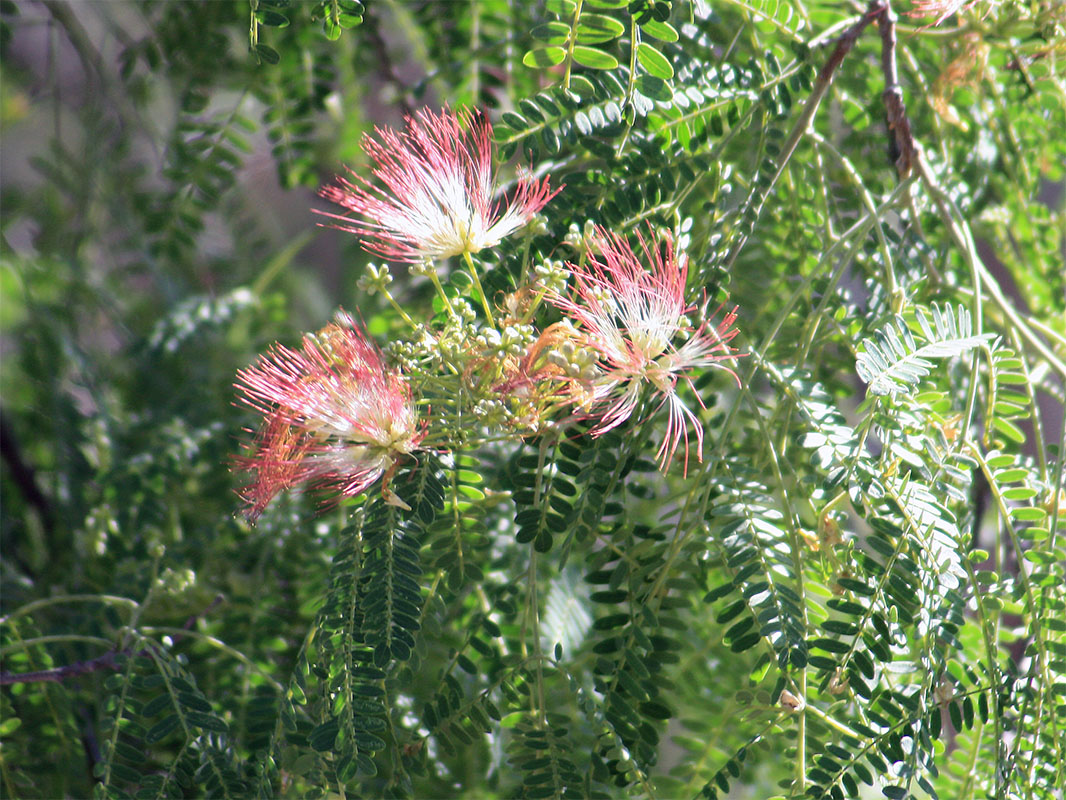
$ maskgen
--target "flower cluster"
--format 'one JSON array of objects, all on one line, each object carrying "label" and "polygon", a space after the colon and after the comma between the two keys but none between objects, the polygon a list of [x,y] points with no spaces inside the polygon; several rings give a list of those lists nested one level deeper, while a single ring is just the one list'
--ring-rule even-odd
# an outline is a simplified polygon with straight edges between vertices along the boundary
[{"label": "flower cluster", "polygon": [[[696,309],[684,300],[688,264],[678,259],[669,236],[659,242],[639,237],[643,261],[623,237],[597,227],[590,241],[593,250],[584,266],[570,265],[575,288],[571,297],[552,290],[548,300],[571,317],[584,333],[585,345],[599,354],[601,374],[593,380],[591,399],[583,415],[598,420],[591,433],[597,436],[618,426],[632,416],[648,384],[668,411],[666,434],[657,456],[665,471],[682,439],[685,444],[686,472],[689,450],[687,431],[691,422],[697,437],[697,460],[702,460],[703,426],[676,391],[679,379],[691,383],[692,370],[716,366],[737,375],[722,363],[738,357],[728,343],[736,336],[736,309],[730,312],[713,329],[706,320],[696,330],[689,329],[685,316]],[[681,333],[688,337],[679,347],[673,344]]]},{"label": "flower cluster", "polygon": [[[364,141],[377,183],[355,175],[320,192],[358,217],[326,213],[342,229],[358,234],[367,248],[393,260],[411,262],[413,272],[432,280],[446,315],[430,323],[416,323],[391,296],[389,268],[371,265],[360,287],[384,296],[412,328],[412,336],[388,349],[398,366],[392,367],[358,324],[346,317],[304,340],[300,351],[276,344],[258,363],[237,373],[243,401],[264,416],[251,453],[239,463],[255,477],[242,493],[253,521],[279,492],[303,484],[324,489],[335,497],[360,495],[381,478],[384,501],[404,505],[388,488],[390,479],[401,459],[428,445],[429,423],[420,420],[406,374],[416,374],[428,399],[441,406],[432,431],[434,447],[453,448],[480,440],[538,435],[577,420],[591,421],[590,435],[599,436],[642,414],[666,410],[666,429],[656,457],[665,472],[683,442],[686,475],[692,431],[697,459],[702,460],[703,424],[680,394],[685,384],[703,407],[691,379],[704,368],[722,368],[739,381],[727,364],[739,356],[729,343],[735,336],[736,308],[715,323],[685,297],[689,268],[668,234],[638,235],[639,253],[624,237],[593,225],[571,231],[564,244],[583,253],[576,264],[553,260],[523,271],[517,287],[495,306],[502,322],[497,326],[492,306],[499,300],[485,296],[472,255],[524,227],[557,192],[544,181],[522,177],[510,202],[495,202],[496,182],[492,167],[491,126],[480,112],[423,111],[408,120],[404,132],[381,130]],[[462,254],[484,310],[483,321],[465,298],[445,293],[432,261]],[[539,331],[535,320],[545,303],[564,317]]]},{"label": "flower cluster", "polygon": [[[278,492],[306,483],[347,496],[357,496],[393,468],[398,458],[416,451],[425,434],[425,426],[420,424],[408,382],[397,372],[387,368],[380,352],[351,318],[343,315],[340,321],[328,326],[314,336],[305,336],[301,351],[275,345],[257,364],[238,372],[238,386],[247,405],[264,415],[264,422],[257,435],[253,455],[242,460],[242,466],[255,473],[255,480],[242,491],[249,519],[255,520]],[[395,504],[402,504],[385,486],[385,498]]]}]

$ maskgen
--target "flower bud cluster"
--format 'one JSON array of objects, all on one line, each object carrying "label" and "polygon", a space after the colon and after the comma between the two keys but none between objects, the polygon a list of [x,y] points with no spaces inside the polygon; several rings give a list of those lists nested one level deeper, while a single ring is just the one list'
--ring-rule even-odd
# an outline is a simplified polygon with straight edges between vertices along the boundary
[{"label": "flower bud cluster", "polygon": [[427,370],[435,371],[439,368],[441,360],[441,353],[437,343],[437,338],[427,326],[419,325],[410,338],[390,340],[383,348],[384,355],[392,362],[396,363],[403,372],[408,374],[421,372]]},{"label": "flower bud cluster", "polygon": [[591,348],[578,345],[572,340],[568,340],[550,351],[547,355],[549,363],[560,368],[569,377],[588,381],[592,381],[596,376],[598,371],[597,366],[599,358],[596,352]]},{"label": "flower bud cluster", "polygon": [[475,342],[480,348],[483,354],[495,356],[499,358],[514,357],[520,357],[536,337],[536,332],[533,326],[528,324],[516,324],[507,326],[501,331],[487,328],[480,330],[475,338]]},{"label": "flower bud cluster", "polygon": [[473,404],[473,413],[480,423],[490,428],[504,428],[509,426],[513,416],[505,403],[497,398],[483,398]]},{"label": "flower bud cluster", "polygon": [[559,292],[563,289],[570,274],[565,262],[548,260],[534,267],[534,272],[538,285],[548,292]]},{"label": "flower bud cluster", "polygon": [[437,269],[433,261],[429,259],[423,259],[413,262],[409,266],[409,272],[415,276],[428,277],[432,275],[436,275]]},{"label": "flower bud cluster", "polygon": [[386,287],[394,280],[387,265],[379,266],[371,262],[366,265],[366,274],[360,277],[357,283],[358,288],[369,296],[371,296],[377,292],[385,293]]},{"label": "flower bud cluster", "polygon": [[578,226],[576,222],[570,224],[568,231],[564,239],[564,243],[580,251],[584,251],[597,232],[598,227],[592,220],[586,220],[582,226]]}]

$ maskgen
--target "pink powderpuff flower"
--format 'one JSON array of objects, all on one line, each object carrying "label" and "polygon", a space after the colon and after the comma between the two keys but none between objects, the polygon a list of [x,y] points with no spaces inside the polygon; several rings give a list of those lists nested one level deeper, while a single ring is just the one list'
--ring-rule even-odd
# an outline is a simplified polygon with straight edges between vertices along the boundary
[{"label": "pink powderpuff flower", "polygon": [[492,126],[481,111],[451,111],[446,108],[438,115],[425,108],[407,119],[404,132],[376,127],[377,140],[367,134],[362,143],[373,164],[372,172],[382,188],[349,169],[352,180],[338,177],[335,184],[322,187],[320,196],[366,219],[361,221],[340,213],[317,212],[338,221],[334,227],[363,236],[365,248],[391,259],[410,262],[442,259],[491,247],[526,224],[560,189],[550,190],[548,177],[539,182],[527,175],[520,178],[515,194],[508,203],[493,203],[496,185],[492,167]]},{"label": "pink powderpuff flower", "polygon": [[303,483],[343,496],[357,496],[384,474],[383,495],[390,504],[404,506],[403,501],[388,491],[388,480],[399,458],[416,450],[425,435],[425,426],[420,424],[408,383],[397,371],[388,369],[379,350],[356,323],[345,315],[316,334],[305,336],[300,351],[276,344],[255,365],[239,371],[236,386],[242,393],[242,401],[265,417],[254,444],[253,455],[238,460],[239,467],[255,473],[254,481],[240,492],[247,504],[246,515],[254,522],[277,493]]},{"label": "pink powderpuff flower", "polygon": [[906,14],[911,17],[921,17],[934,16],[938,17],[932,25],[938,26],[946,19],[952,15],[971,8],[976,4],[978,0],[913,0],[911,9]]},{"label": "pink powderpuff flower", "polygon": [[[729,372],[740,384],[735,372],[721,362],[737,359],[738,355],[728,344],[738,333],[732,326],[738,316],[734,307],[714,328],[706,321],[693,331],[687,324],[686,315],[696,308],[684,300],[688,264],[678,259],[669,235],[660,242],[638,236],[647,269],[625,238],[598,227],[591,237],[589,254],[586,265],[569,264],[574,284],[574,299],[552,291],[546,299],[569,315],[585,335],[585,345],[598,353],[602,373],[593,380],[592,396],[583,415],[600,419],[590,433],[596,437],[620,425],[636,411],[644,385],[649,384],[669,411],[665,435],[657,455],[662,471],[667,469],[680,442],[684,439],[686,475],[689,454],[688,423],[692,423],[697,438],[696,459],[702,461],[703,427],[678,394],[677,382],[684,379],[692,387],[692,371],[713,366]],[[680,347],[673,344],[680,333],[689,334]]]}]

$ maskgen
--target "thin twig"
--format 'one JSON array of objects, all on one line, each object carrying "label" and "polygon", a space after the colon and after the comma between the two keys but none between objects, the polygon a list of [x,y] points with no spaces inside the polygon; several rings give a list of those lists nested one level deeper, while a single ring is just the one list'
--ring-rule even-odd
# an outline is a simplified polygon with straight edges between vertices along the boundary
[{"label": "thin twig", "polygon": [[896,17],[889,4],[888,0],[884,0],[882,8],[876,19],[882,40],[881,62],[885,80],[885,88],[881,96],[885,104],[888,128],[894,135],[895,146],[898,156],[895,161],[899,177],[904,178],[910,174],[915,156],[915,146],[898,79],[895,49],[896,43],[895,23]]},{"label": "thin twig", "polygon": [[[760,206],[755,215],[757,220],[762,205],[783,173],[796,149],[800,140],[807,131],[832,82],[835,73],[866,27],[879,18],[888,7],[884,0],[873,0],[867,11],[851,27],[835,40],[836,46],[828,59],[819,71],[810,95],[804,105],[801,115],[794,125],[781,149],[776,170],[769,184],[761,194]],[[741,236],[725,259],[725,268],[729,270],[748,240],[748,235]]]},{"label": "thin twig", "polygon": [[68,3],[57,0],[41,0],[44,6],[62,29],[83,65],[87,81],[96,80],[106,95],[106,106],[116,111],[122,125],[130,130],[135,130],[142,125],[140,115],[129,98],[129,94],[124,87],[116,85],[116,81],[92,39]]},{"label": "thin twig", "polygon": [[[116,670],[121,668],[118,659],[120,652],[112,651],[96,658],[52,669],[21,673],[12,673],[4,672],[0,673],[0,685],[9,685],[17,683],[56,682],[61,682],[68,678],[103,670]],[[136,656],[147,655],[143,651]],[[127,650],[123,655],[132,655]]]},{"label": "thin twig", "polygon": [[[21,673],[0,672],[0,685],[9,685],[17,683],[60,682],[68,678],[103,670],[120,670],[119,656],[145,657],[150,655],[149,648],[143,648],[135,653],[129,649],[111,651],[95,658],[52,669]],[[221,594],[216,596],[210,605],[201,612],[190,616],[183,625],[183,630],[191,630],[198,620],[205,616],[225,600]],[[180,640],[180,635],[174,633],[175,638]]]},{"label": "thin twig", "polygon": [[984,303],[986,296],[999,309],[1019,334],[1048,364],[1061,377],[1066,378],[1066,363],[1033,330],[1004,294],[995,278],[990,273],[977,252],[969,225],[948,193],[939,183],[934,172],[921,151],[917,149],[914,164],[937,210],[938,215],[980,281],[978,291]]}]

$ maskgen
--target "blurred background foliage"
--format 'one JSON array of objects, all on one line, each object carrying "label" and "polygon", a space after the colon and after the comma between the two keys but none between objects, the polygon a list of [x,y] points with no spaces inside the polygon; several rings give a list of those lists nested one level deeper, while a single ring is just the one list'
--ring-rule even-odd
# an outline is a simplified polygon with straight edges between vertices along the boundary
[{"label": "blurred background foliage", "polygon": [[[0,1],[0,332],[2,427],[0,786],[7,797],[161,796],[670,797],[1059,797],[1066,779],[1066,647],[1062,471],[1066,294],[1063,170],[1066,159],[1066,5],[1048,0],[902,3],[894,52],[908,120],[923,155],[907,168],[885,116],[884,23],[861,25],[880,4],[763,1],[239,0],[80,3]],[[239,518],[231,464],[251,415],[233,406],[233,375],[276,339],[292,345],[342,307],[358,311],[381,342],[399,328],[393,313],[355,287],[368,258],[353,237],[316,227],[314,190],[347,165],[363,169],[360,135],[424,105],[489,108],[500,152],[565,185],[536,236],[501,245],[489,289],[508,290],[517,258],[567,258],[563,237],[591,220],[625,232],[655,224],[677,230],[692,262],[693,295],[741,306],[744,389],[705,390],[708,454],[701,468],[663,478],[637,446],[655,434],[519,444],[428,457],[396,480],[415,508],[408,519],[373,498],[321,514],[302,496],[279,499],[254,529]],[[415,617],[382,618],[372,598],[406,586]],[[400,276],[395,293],[412,312],[432,313],[426,284]],[[414,643],[379,656],[374,644],[393,626]],[[854,49],[820,75],[851,34]]]}]

